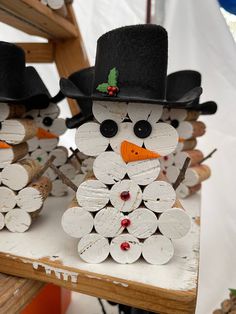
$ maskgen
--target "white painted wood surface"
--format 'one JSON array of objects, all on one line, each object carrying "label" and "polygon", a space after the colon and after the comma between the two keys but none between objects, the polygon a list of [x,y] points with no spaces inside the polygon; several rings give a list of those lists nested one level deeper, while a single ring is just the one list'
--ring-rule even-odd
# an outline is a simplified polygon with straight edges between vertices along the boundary
[{"label": "white painted wood surface", "polygon": [[5,224],[4,216],[3,213],[0,212],[0,230],[2,230],[4,228]]},{"label": "white painted wood surface", "polygon": [[45,117],[49,117],[53,119],[59,118],[58,117],[60,113],[60,109],[58,105],[54,103],[50,103],[48,107],[44,109],[39,110],[39,115],[44,118]]},{"label": "white painted wood surface", "polygon": [[129,102],[128,105],[128,115],[130,119],[134,122],[136,122],[142,120],[146,120],[153,124],[155,123],[161,118],[163,110],[163,106],[154,104],[140,103],[135,103]]},{"label": "white painted wood surface", "polygon": [[49,158],[49,154],[44,150],[40,148],[37,149],[30,154],[30,158],[34,160],[36,160],[41,164],[39,165],[44,165],[45,163]]},{"label": "white painted wood surface", "polygon": [[211,172],[210,168],[206,165],[199,165],[187,169],[184,182],[186,185],[192,187],[196,185],[209,178],[211,174]]},{"label": "white painted wood surface", "polygon": [[72,164],[68,163],[66,164],[65,164],[59,167],[59,170],[70,179],[72,180],[74,179],[76,174],[76,170]]},{"label": "white painted wood surface", "polygon": [[28,151],[31,152],[35,151],[39,146],[39,139],[37,137],[33,137],[33,138],[28,140],[27,142],[28,146]]},{"label": "white painted wood surface", "polygon": [[61,118],[58,118],[54,120],[52,124],[49,128],[47,128],[49,132],[53,133],[54,134],[59,136],[64,134],[66,132],[67,128],[65,123],[65,119]]},{"label": "white painted wood surface", "polygon": [[24,142],[17,145],[15,145],[10,148],[8,148],[0,149],[0,168],[4,168],[7,165],[17,161],[23,158],[27,155],[28,151],[28,147],[27,143]]},{"label": "white painted wood surface", "polygon": [[102,122],[108,119],[113,120],[118,123],[122,122],[126,116],[127,114],[127,104],[123,102],[119,102],[101,101],[94,101],[93,104],[92,108],[93,114],[96,120],[101,123]]},{"label": "white painted wood surface", "polygon": [[47,152],[49,152],[56,148],[58,144],[59,140],[59,138],[52,138],[50,139],[39,139],[38,142],[39,147],[46,151]]},{"label": "white painted wood surface", "polygon": [[158,159],[150,159],[148,160],[142,160],[133,162],[129,162],[127,165],[127,173],[130,179],[134,181],[139,185],[146,185],[154,181],[158,176],[160,172],[160,163]]},{"label": "white painted wood surface", "polygon": [[58,146],[56,149],[52,150],[49,154],[49,159],[51,156],[55,156],[56,158],[53,163],[54,165],[58,167],[65,164],[67,161],[68,156],[68,152],[67,148],[62,146]]},{"label": "white painted wood surface", "polygon": [[23,233],[28,230],[32,222],[30,214],[23,210],[18,208],[15,208],[6,213],[5,218],[5,225],[8,230],[14,233]]},{"label": "white painted wood surface", "polygon": [[106,207],[98,212],[95,216],[94,220],[94,224],[96,232],[105,237],[111,238],[116,236],[120,234],[124,229],[125,228],[121,226],[121,221],[124,216],[119,210],[113,207]]},{"label": "white painted wood surface", "polygon": [[4,103],[1,102],[0,109],[0,122],[5,121],[3,120],[14,118],[18,118],[22,117],[25,113],[26,109],[25,110],[25,106],[16,104],[12,104]]},{"label": "white painted wood surface", "polygon": [[8,188],[4,186],[0,186],[0,212],[5,213],[14,208],[16,204],[16,196],[15,192]]},{"label": "white painted wood surface", "polygon": [[51,194],[52,196],[61,197],[66,195],[68,191],[68,186],[63,183],[62,182],[60,179],[55,179],[57,180],[52,181],[52,187]]}]

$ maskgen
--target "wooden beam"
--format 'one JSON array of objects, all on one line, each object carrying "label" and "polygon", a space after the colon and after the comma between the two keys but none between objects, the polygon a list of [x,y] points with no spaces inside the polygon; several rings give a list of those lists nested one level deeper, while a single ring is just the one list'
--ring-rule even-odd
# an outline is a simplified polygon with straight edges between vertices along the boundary
[{"label": "wooden beam", "polygon": [[48,7],[44,5],[39,1],[24,0],[0,0],[0,21],[19,29],[29,34],[34,35],[41,36],[46,38],[53,39],[75,38],[77,35],[77,31],[76,26],[67,19],[59,15],[52,10]]},{"label": "wooden beam", "polygon": [[26,57],[26,62],[29,63],[50,63],[54,62],[54,47],[53,43],[49,42],[51,43],[14,43],[19,46],[25,51]]}]

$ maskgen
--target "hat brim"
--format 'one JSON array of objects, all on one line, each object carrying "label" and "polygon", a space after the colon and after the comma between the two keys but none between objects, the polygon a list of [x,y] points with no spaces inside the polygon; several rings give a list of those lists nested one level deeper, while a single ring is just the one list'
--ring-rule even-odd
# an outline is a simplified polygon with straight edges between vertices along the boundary
[{"label": "hat brim", "polygon": [[217,104],[213,101],[209,101],[202,103],[198,105],[199,111],[201,111],[201,114],[205,115],[209,115],[214,114],[217,112]]}]

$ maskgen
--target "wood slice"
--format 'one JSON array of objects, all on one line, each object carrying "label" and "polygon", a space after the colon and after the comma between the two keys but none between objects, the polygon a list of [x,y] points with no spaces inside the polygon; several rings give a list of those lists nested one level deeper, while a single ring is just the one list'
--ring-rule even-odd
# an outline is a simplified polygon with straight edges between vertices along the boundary
[{"label": "wood slice", "polygon": [[76,175],[73,181],[75,185],[79,187],[82,182],[84,181],[86,174],[76,174]]},{"label": "wood slice", "polygon": [[98,234],[94,233],[86,235],[82,237],[78,244],[78,252],[81,259],[88,263],[100,263],[104,261],[108,257],[109,253],[109,244],[108,239],[105,238]]},{"label": "wood slice", "polygon": [[47,176],[51,181],[55,181],[58,176],[53,169],[49,168],[45,171],[44,176]]},{"label": "wood slice", "polygon": [[66,233],[70,236],[76,238],[80,238],[88,234],[92,231],[94,223],[93,218],[93,216],[88,211],[83,208],[77,206],[69,208],[65,211],[62,217],[61,223],[64,231]]},{"label": "wood slice", "polygon": [[165,236],[171,239],[179,239],[185,236],[189,231],[191,227],[191,217],[183,210],[179,208],[172,208],[165,211],[165,212],[160,215],[158,222],[158,227],[161,233]]},{"label": "wood slice", "polygon": [[176,120],[180,122],[185,121],[196,121],[199,117],[200,116],[200,112],[198,111],[182,109],[176,109],[174,108],[170,110],[170,119],[172,120]]},{"label": "wood slice", "polygon": [[20,144],[12,146],[13,147],[9,148],[0,149],[0,168],[4,168],[5,167],[9,164],[13,163],[23,158],[27,155],[28,151],[28,146],[26,142]]},{"label": "wood slice", "polygon": [[192,138],[192,139],[180,141],[178,144],[176,149],[175,152],[178,152],[188,150],[192,150],[197,146],[197,142],[196,138]]},{"label": "wood slice", "polygon": [[151,123],[155,123],[161,118],[163,110],[163,107],[159,105],[158,106],[155,104],[151,104],[135,103],[129,102],[128,105],[128,115],[132,122],[136,122],[142,120],[146,120],[150,122]]},{"label": "wood slice", "polygon": [[67,8],[66,8],[64,0],[47,0],[48,4],[49,7],[57,13],[57,14],[63,16],[61,17],[66,17],[68,13]]},{"label": "wood slice", "polygon": [[59,140],[59,138],[52,138],[50,139],[42,139],[38,140],[38,144],[40,148],[47,152],[50,152],[56,148],[58,144]]},{"label": "wood slice", "polygon": [[10,189],[6,187],[2,186],[0,186],[0,212],[6,213],[7,212],[15,207],[16,203],[16,194]]},{"label": "wood slice", "polygon": [[154,181],[158,176],[160,172],[160,163],[158,159],[147,159],[149,160],[144,160],[133,162],[128,163],[127,166],[127,173],[130,179],[134,181],[139,185],[146,185]]},{"label": "wood slice", "polygon": [[58,118],[58,117],[60,113],[60,109],[58,105],[54,103],[50,103],[47,108],[43,109],[42,108],[39,112],[39,115],[44,118],[47,117],[51,117],[49,118],[54,119]]},{"label": "wood slice", "polygon": [[170,120],[170,109],[168,108],[163,108],[163,110],[160,120],[165,122],[166,121]]},{"label": "wood slice", "polygon": [[190,150],[188,151],[180,152],[176,154],[175,159],[175,166],[179,168],[180,169],[182,168],[186,159],[187,158],[189,157],[191,161],[190,162],[190,166],[193,166],[199,163],[204,157],[203,153],[199,150]]},{"label": "wood slice", "polygon": [[33,120],[39,116],[39,109],[33,109],[28,111],[24,114],[23,118],[24,117],[25,119],[29,119]]},{"label": "wood slice", "polygon": [[110,200],[112,205],[120,211],[125,212],[130,212],[134,210],[139,207],[139,206],[142,201],[142,191],[138,184],[131,180],[123,180],[114,184],[110,191]]},{"label": "wood slice", "polygon": [[161,167],[162,170],[166,169],[168,167],[173,165],[175,158],[173,154],[169,154],[171,155],[165,156],[159,159]]},{"label": "wood slice", "polygon": [[141,244],[138,239],[133,236],[129,234],[122,234],[112,239],[110,245],[110,253],[113,259],[117,262],[123,264],[129,264],[133,263],[138,260],[141,254]]},{"label": "wood slice", "polygon": [[31,152],[35,151],[39,146],[39,141],[37,137],[33,137],[33,138],[27,141],[28,147],[28,151]]},{"label": "wood slice", "polygon": [[87,122],[79,127],[76,132],[75,139],[75,143],[79,150],[83,153],[89,156],[97,156],[106,150],[109,144],[109,139],[105,137],[103,137],[100,131],[100,124],[93,122]]},{"label": "wood slice", "polygon": [[123,122],[125,123],[120,123],[118,126],[118,131],[116,135],[114,137],[110,138],[110,144],[113,150],[114,151],[118,154],[120,154],[121,150],[120,148],[123,141],[127,141],[142,147],[143,142],[143,139],[138,137],[134,134],[133,127],[134,129],[134,124],[130,122]]},{"label": "wood slice", "polygon": [[16,104],[12,104],[2,103],[0,105],[0,122],[1,122],[7,119],[18,118],[22,117],[25,113],[26,111],[25,106]]},{"label": "wood slice", "polygon": [[5,221],[3,213],[0,213],[0,230],[2,230],[3,229],[5,225]]},{"label": "wood slice", "polygon": [[30,158],[34,160],[37,160],[40,164],[41,165],[45,164],[45,163],[49,158],[49,156],[47,152],[42,149],[38,148],[40,149],[37,149],[30,154]]},{"label": "wood slice", "polygon": [[163,181],[155,181],[150,184],[146,186],[143,192],[143,198],[145,206],[151,210],[157,213],[161,213],[168,209],[172,207],[176,200],[176,195],[175,191],[172,186],[172,185],[167,182]]},{"label": "wood slice", "polygon": [[166,171],[166,176],[168,180],[170,183],[174,183],[176,180],[180,172],[179,168],[175,166],[171,166],[167,168]]},{"label": "wood slice", "polygon": [[143,208],[139,208],[134,211],[130,213],[128,217],[130,221],[130,225],[127,228],[128,232],[134,236],[140,239],[148,238],[149,237],[153,234],[154,234],[157,229],[158,223],[156,215],[151,211],[147,209]]},{"label": "wood slice", "polygon": [[122,122],[125,118],[127,114],[127,104],[124,102],[120,102],[100,101],[94,101],[93,104],[92,108],[93,114],[96,120],[101,123],[101,122],[108,119],[113,120],[118,123]]},{"label": "wood slice", "polygon": [[52,196],[61,197],[67,194],[68,190],[67,184],[66,186],[60,179],[56,179],[56,180],[52,182],[52,187],[51,194]]},{"label": "wood slice", "polygon": [[30,214],[23,210],[18,208],[15,208],[6,213],[5,218],[5,225],[8,230],[12,232],[22,233],[28,230],[32,223],[32,220]]},{"label": "wood slice", "polygon": [[52,126],[51,125],[49,129],[48,127],[48,131],[50,131],[50,132],[59,136],[64,134],[66,132],[67,128],[65,123],[65,119],[61,118],[58,118],[54,120]]},{"label": "wood slice", "polygon": [[67,162],[68,156],[68,152],[67,148],[66,148],[62,146],[58,146],[57,148],[50,152],[49,157],[50,158],[51,156],[55,156],[56,158],[53,163],[54,165],[58,167],[63,165]]},{"label": "wood slice", "polygon": [[198,184],[194,186],[190,187],[187,186],[183,183],[182,182],[176,190],[176,193],[179,198],[185,198],[197,192],[201,189],[201,184]]},{"label": "wood slice", "polygon": [[59,167],[59,170],[70,179],[73,180],[75,178],[76,170],[73,166],[72,164],[68,163],[66,164],[65,164]]},{"label": "wood slice", "polygon": [[52,183],[51,182],[48,178],[43,176],[36,181],[32,183],[28,186],[20,191],[17,196],[17,205],[22,209],[28,212],[34,212],[39,209],[43,206],[44,202],[49,195],[51,191],[52,187]]},{"label": "wood slice", "polygon": [[185,185],[192,187],[196,185],[209,178],[211,174],[211,172],[210,168],[206,165],[198,165],[187,169],[184,182]]},{"label": "wood slice", "polygon": [[156,265],[161,265],[165,264],[171,260],[171,259],[174,255],[174,247],[172,241],[166,237],[162,235],[152,235],[152,236],[145,240],[142,247],[142,255],[143,257],[148,263]]},{"label": "wood slice", "polygon": [[41,167],[39,162],[35,160],[28,159],[24,159],[15,164],[11,164],[5,167],[2,172],[2,180],[3,184],[7,186],[13,190],[20,190],[30,183],[31,182],[33,177],[38,173]]},{"label": "wood slice", "polygon": [[126,173],[126,165],[124,161],[122,160],[121,156],[117,154],[114,152],[104,152],[99,155],[95,160],[93,166],[93,172],[97,179],[106,184],[113,184],[123,179]]},{"label": "wood slice", "polygon": [[121,224],[122,218],[124,217],[122,213],[117,209],[113,207],[106,207],[99,211],[95,216],[94,221],[94,225],[96,232],[105,237],[114,237],[120,234],[124,229]]},{"label": "wood slice", "polygon": [[92,172],[93,170],[94,159],[95,160],[93,157],[89,157],[82,161],[81,168],[81,172],[85,174],[88,173]]},{"label": "wood slice", "polygon": [[79,205],[86,209],[87,211],[94,212],[106,206],[109,201],[109,191],[106,185],[101,182],[97,180],[87,180],[80,184],[76,193],[76,197]]},{"label": "wood slice", "polygon": [[0,140],[4,141],[10,144],[18,144],[26,141],[36,136],[37,132],[37,126],[34,120],[20,119],[10,119],[2,122],[0,132]]},{"label": "wood slice", "polygon": [[206,128],[205,124],[203,122],[199,121],[184,121],[183,123],[182,121],[177,129],[180,138],[184,139],[188,139],[192,138],[199,137],[205,134]]}]

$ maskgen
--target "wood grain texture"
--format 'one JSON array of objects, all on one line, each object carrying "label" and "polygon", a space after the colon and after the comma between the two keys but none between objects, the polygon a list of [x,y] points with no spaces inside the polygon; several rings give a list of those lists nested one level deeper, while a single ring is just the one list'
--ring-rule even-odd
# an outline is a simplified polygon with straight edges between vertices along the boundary
[{"label": "wood grain texture", "polygon": [[21,47],[24,50],[26,58],[26,62],[29,63],[49,63],[54,62],[54,47],[53,43],[49,42],[50,43],[27,43],[17,42],[16,45]]}]

